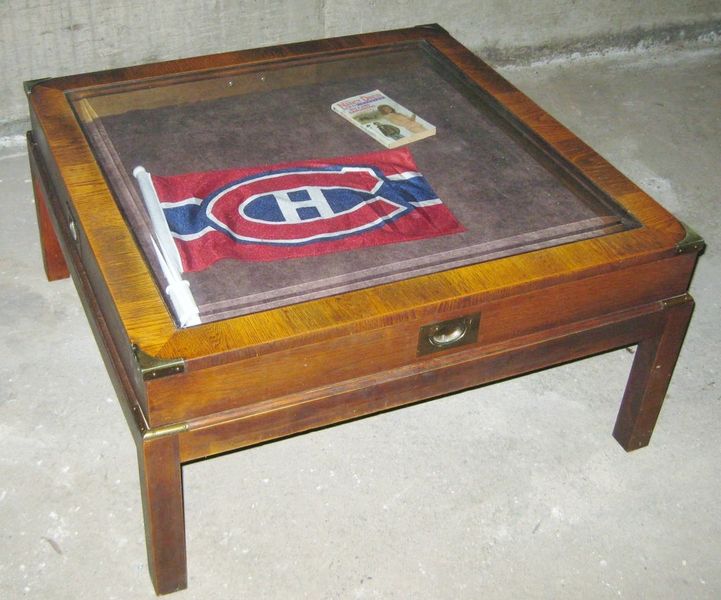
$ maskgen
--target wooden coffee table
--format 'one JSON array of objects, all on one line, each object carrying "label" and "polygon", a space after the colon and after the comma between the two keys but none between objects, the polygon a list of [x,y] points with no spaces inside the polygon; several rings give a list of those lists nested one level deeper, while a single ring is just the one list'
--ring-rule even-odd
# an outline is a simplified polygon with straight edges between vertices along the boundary
[{"label": "wooden coffee table", "polygon": [[[244,51],[26,83],[33,126],[28,139],[45,269],[50,281],[72,275],[137,445],[150,571],[157,594],[187,587],[181,466],[187,462],[363,416],[633,344],[639,345],[612,435],[628,451],[649,443],[692,311],[688,287],[703,241],[565,128],[437,26],[423,27]],[[467,231],[460,235],[267,264],[221,261],[204,273],[187,275],[198,305],[200,325],[183,326],[166,296],[162,274],[131,174],[136,162],[168,174],[356,154],[381,149],[376,142],[329,110],[331,102],[378,88],[438,127],[436,135],[408,146],[420,169]]]}]

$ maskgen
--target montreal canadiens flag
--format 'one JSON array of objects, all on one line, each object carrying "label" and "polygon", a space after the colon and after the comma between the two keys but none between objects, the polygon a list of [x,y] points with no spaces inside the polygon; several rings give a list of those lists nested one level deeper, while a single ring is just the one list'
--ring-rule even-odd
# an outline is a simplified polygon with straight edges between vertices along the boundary
[{"label": "montreal canadiens flag", "polygon": [[[175,244],[182,271],[200,271],[221,259],[230,258],[248,261],[269,261],[311,256],[371,246],[409,241],[465,231],[419,172],[409,151],[404,148],[361,155],[250,168],[187,174],[166,177],[148,174],[141,166],[134,170],[150,213],[157,236]],[[158,223],[160,212],[161,208],[165,223]]]}]

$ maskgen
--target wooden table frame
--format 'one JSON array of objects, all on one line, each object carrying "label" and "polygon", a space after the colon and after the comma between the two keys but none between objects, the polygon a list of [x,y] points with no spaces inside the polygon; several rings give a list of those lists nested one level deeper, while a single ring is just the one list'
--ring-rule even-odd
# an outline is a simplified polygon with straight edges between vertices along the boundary
[{"label": "wooden table frame", "polygon": [[[597,154],[436,25],[218,55],[28,83],[32,125],[28,143],[44,263],[48,280],[73,278],[136,443],[151,576],[158,595],[187,587],[181,464],[190,461],[336,423],[633,344],[639,345],[612,435],[630,451],[649,444],[694,305],[687,289],[703,242]],[[65,96],[68,90],[120,80],[145,78],[238,64],[253,64],[421,39],[433,45],[548,146],[549,152],[570,164],[635,216],[643,227],[627,231],[187,329],[177,328],[123,219]],[[480,335],[472,343],[428,354],[417,351],[428,324],[463,318],[480,314]],[[352,368],[341,367],[345,358],[354,357]],[[268,382],[267,372],[286,374]]]}]

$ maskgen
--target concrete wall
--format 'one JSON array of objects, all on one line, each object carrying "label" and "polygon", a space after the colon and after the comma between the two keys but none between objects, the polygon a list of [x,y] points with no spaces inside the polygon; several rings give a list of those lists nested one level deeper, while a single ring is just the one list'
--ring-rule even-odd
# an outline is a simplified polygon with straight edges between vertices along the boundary
[{"label": "concrete wall", "polygon": [[237,49],[434,22],[440,23],[461,41],[487,59],[498,61],[604,46],[626,46],[661,40],[696,37],[721,33],[721,2],[717,0],[490,0],[430,0],[389,2],[346,0],[296,0],[288,3],[275,0],[64,0],[6,0],[0,3],[0,107],[0,134],[17,133],[25,127],[26,108],[21,83],[25,80]]}]

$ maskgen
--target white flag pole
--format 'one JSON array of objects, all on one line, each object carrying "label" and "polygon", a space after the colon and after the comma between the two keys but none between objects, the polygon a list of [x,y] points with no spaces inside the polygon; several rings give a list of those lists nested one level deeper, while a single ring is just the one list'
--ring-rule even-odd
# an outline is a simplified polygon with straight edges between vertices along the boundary
[{"label": "white flag pole", "polygon": [[150,175],[141,165],[133,169],[133,174],[138,182],[146,209],[150,218],[155,239],[152,240],[161,268],[168,284],[165,290],[170,299],[180,324],[184,327],[200,323],[199,310],[195,301],[188,281],[182,279],[182,264],[169,227],[166,220]]},{"label": "white flag pole", "polygon": [[185,327],[200,324],[199,311],[191,291],[189,281],[181,279],[180,275],[173,271],[163,257],[161,251],[155,241],[151,239],[159,261],[162,270],[166,278],[168,284],[165,289],[170,299],[181,326]]}]

